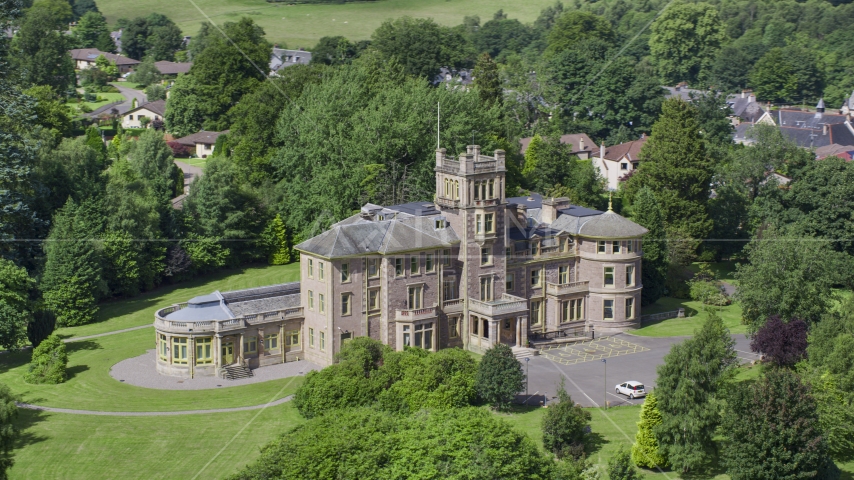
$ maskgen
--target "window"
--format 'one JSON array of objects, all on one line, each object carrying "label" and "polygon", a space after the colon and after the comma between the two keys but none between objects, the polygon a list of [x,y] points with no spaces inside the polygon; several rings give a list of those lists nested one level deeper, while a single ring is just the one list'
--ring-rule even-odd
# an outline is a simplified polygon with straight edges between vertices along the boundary
[{"label": "window", "polygon": [[491,289],[492,283],[492,279],[488,277],[482,277],[480,280],[480,301],[492,301],[492,294]]},{"label": "window", "polygon": [[430,253],[426,254],[425,263],[425,271],[428,272],[434,272],[435,270],[434,255]]},{"label": "window", "polygon": [[628,163],[624,162],[621,162],[621,170],[628,170]]},{"label": "window", "polygon": [[474,200],[480,200],[480,182],[474,182]]},{"label": "window", "polygon": [[188,339],[185,337],[173,337],[172,340],[173,364],[187,364],[188,360]]},{"label": "window", "polygon": [[613,310],[614,300],[604,300],[603,305],[603,315],[604,319],[612,319],[614,318],[613,314]]},{"label": "window", "polygon": [[411,346],[411,326],[409,325],[403,325],[402,329],[403,331],[403,346],[406,347]]},{"label": "window", "polygon": [[418,309],[422,308],[422,286],[409,286],[408,289],[408,305],[409,309]]},{"label": "window", "polygon": [[459,181],[455,181],[455,190],[456,190],[455,194],[455,198],[458,199],[460,198],[460,192]]},{"label": "window", "polygon": [[634,299],[632,298],[626,298],[625,301],[625,309],[626,319],[633,319],[634,317]]},{"label": "window", "polygon": [[613,241],[612,244],[612,253],[615,254],[619,254],[621,251],[621,242],[619,241]]},{"label": "window", "polygon": [[604,284],[607,288],[608,286],[613,287],[614,285],[614,267],[604,267]]},{"label": "window", "polygon": [[314,308],[314,296],[313,291],[309,290],[308,293],[308,305],[310,310],[313,310]]},{"label": "window", "polygon": [[483,228],[482,215],[480,214],[476,214],[476,233],[480,234],[483,233]]},{"label": "window", "polygon": [[319,331],[319,341],[320,349],[321,351],[325,351],[325,332],[321,331],[320,333]]},{"label": "window", "polygon": [[491,263],[490,254],[490,248],[486,247],[482,247],[484,248],[481,248],[481,265],[487,265]]},{"label": "window", "polygon": [[319,309],[320,313],[324,313],[325,311],[325,298],[324,294],[320,294],[318,295],[319,305]]},{"label": "window", "polygon": [[213,364],[212,345],[212,337],[207,337],[205,338],[195,338],[196,354],[195,361],[196,365]]},{"label": "window", "polygon": [[323,262],[319,262],[318,266],[319,274],[319,280],[324,280],[325,276],[324,273],[324,269],[325,265]]},{"label": "window", "polygon": [[488,185],[488,197],[486,198],[495,198],[494,191],[494,180],[489,180]]},{"label": "window", "polygon": [[444,181],[444,195],[445,197],[449,197],[450,193],[450,188],[449,183],[450,185],[450,181],[446,178]]},{"label": "window", "polygon": [[245,337],[243,347],[245,353],[257,353],[257,336],[251,336],[249,337]]},{"label": "window", "polygon": [[459,321],[458,317],[453,317],[448,319],[449,325],[449,334],[450,338],[455,338],[459,337]]},{"label": "window", "polygon": [[436,220],[435,219],[434,226],[436,230],[445,228],[445,221],[440,219]]},{"label": "window", "polygon": [[474,335],[478,335],[479,320],[476,316],[472,316],[471,318],[472,324],[472,334]]},{"label": "window", "polygon": [[536,325],[540,324],[541,320],[541,308],[542,302],[539,300],[531,300],[531,315],[530,320],[532,325]]},{"label": "window", "polygon": [[402,276],[403,274],[403,259],[401,258],[396,258],[395,261],[395,275],[398,276]]},{"label": "window", "polygon": [[165,335],[159,333],[158,340],[158,351],[159,355],[162,360],[168,360],[168,345],[167,340]]},{"label": "window", "polygon": [[568,322],[570,319],[570,301],[560,301],[560,322]]},{"label": "window", "polygon": [[605,243],[607,242],[603,241],[598,241],[597,244],[597,253],[602,254],[606,253],[605,247],[606,249]]},{"label": "window", "polygon": [[379,276],[379,259],[368,259],[368,276],[372,278]]},{"label": "window", "polygon": [[269,334],[264,336],[263,343],[265,351],[271,351],[279,349],[279,338],[278,334]]},{"label": "window", "polygon": [[531,271],[531,285],[532,287],[536,287],[540,286],[540,272],[539,268]]},{"label": "window", "polygon": [[312,259],[308,259],[308,276],[311,278],[313,278],[313,261]]},{"label": "window", "polygon": [[494,233],[494,214],[490,213],[489,214],[485,214],[485,232],[488,233]]},{"label": "window", "polygon": [[419,255],[415,255],[410,257],[410,274],[413,275],[417,274],[419,271]]},{"label": "window", "polygon": [[632,265],[627,265],[626,268],[626,285],[629,286],[634,286],[635,284],[635,279],[634,266]]},{"label": "window", "polygon": [[380,308],[379,299],[379,289],[372,289],[374,290],[369,290],[368,294],[368,298],[369,310],[376,310]]},{"label": "window", "polygon": [[582,314],[582,299],[574,299],[561,302],[561,322],[568,322],[582,319],[581,312]]},{"label": "window", "polygon": [[286,347],[298,347],[300,344],[300,330],[292,330],[290,331],[285,331],[285,343]]},{"label": "window", "polygon": [[507,274],[505,278],[505,290],[509,292],[514,290],[514,275],[512,274]]},{"label": "window", "polygon": [[446,301],[456,299],[456,293],[455,282],[452,280],[445,280],[443,283],[443,299]]},{"label": "window", "polygon": [[350,280],[349,264],[344,262],[341,266],[341,282],[344,283],[349,282]]},{"label": "window", "polygon": [[559,284],[563,285],[569,283],[568,281],[569,277],[569,267],[567,266],[560,266],[559,269]]},{"label": "window", "polygon": [[571,320],[581,320],[583,311],[582,307],[583,303],[583,299],[577,299],[575,300],[571,300],[570,310],[571,314]]},{"label": "window", "polygon": [[451,262],[451,249],[444,249],[443,252],[443,265],[450,266]]},{"label": "window", "polygon": [[414,346],[422,348],[426,350],[432,350],[433,342],[433,322],[423,324],[415,325],[415,339]]},{"label": "window", "polygon": [[488,339],[489,337],[489,327],[488,320],[486,319],[482,319],[482,337]]},{"label": "window", "polygon": [[313,328],[309,328],[309,346],[312,348],[316,347],[315,346],[315,337],[314,330]]},{"label": "window", "polygon": [[486,193],[487,195],[487,181],[486,183],[485,181],[480,183],[481,193],[481,199],[485,199],[487,198]]},{"label": "window", "polygon": [[352,297],[350,293],[341,293],[341,315],[351,315],[351,301]]},{"label": "window", "polygon": [[631,254],[632,252],[633,254],[635,249],[634,246],[635,242],[634,240],[630,240],[626,242],[626,253]]}]

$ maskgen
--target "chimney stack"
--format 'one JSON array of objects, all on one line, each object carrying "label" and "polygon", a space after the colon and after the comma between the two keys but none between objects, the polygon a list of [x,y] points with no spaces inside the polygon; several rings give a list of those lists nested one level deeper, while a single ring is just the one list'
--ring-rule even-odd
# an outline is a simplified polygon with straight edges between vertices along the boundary
[{"label": "chimney stack", "polygon": [[829,124],[825,123],[823,124],[822,125],[822,134],[826,136],[828,133],[828,125]]},{"label": "chimney stack", "polygon": [[605,147],[604,142],[600,144],[600,159],[604,159],[605,157]]},{"label": "chimney stack", "polygon": [[585,150],[585,147],[583,137],[581,138],[579,138],[578,146],[578,150],[581,151]]}]

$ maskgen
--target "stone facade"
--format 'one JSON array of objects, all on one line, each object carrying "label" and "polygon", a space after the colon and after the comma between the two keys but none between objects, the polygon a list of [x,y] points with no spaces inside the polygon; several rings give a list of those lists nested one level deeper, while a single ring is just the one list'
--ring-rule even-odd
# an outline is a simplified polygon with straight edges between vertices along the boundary
[{"label": "stone facade", "polygon": [[[480,353],[500,342],[516,347],[529,346],[529,338],[563,330],[585,328],[605,335],[638,327],[640,317],[641,239],[647,230],[609,210],[602,212],[571,205],[567,199],[539,197],[505,198],[505,153],[498,149],[492,157],[481,154],[479,146],[471,146],[456,160],[441,149],[436,152],[436,196],[432,203],[417,202],[389,207],[366,204],[358,214],[333,225],[327,231],[298,245],[301,282],[288,293],[290,300],[272,304],[280,310],[262,314],[246,307],[244,317],[210,321],[200,310],[199,322],[209,321],[218,341],[213,367],[196,368],[195,373],[216,374],[227,360],[257,366],[303,358],[322,366],[331,364],[345,342],[359,336],[368,336],[400,350],[408,346],[433,350],[456,346]],[[221,345],[229,336],[242,335],[241,346],[249,330],[257,329],[259,338],[272,334],[260,328],[258,317],[271,318],[267,328],[299,333],[275,355],[261,355],[254,361],[242,350],[228,360]],[[163,359],[161,373],[182,374],[190,368]],[[176,312],[158,311],[158,334]],[[235,332],[220,331],[228,324]],[[211,299],[198,297],[197,305]]]}]

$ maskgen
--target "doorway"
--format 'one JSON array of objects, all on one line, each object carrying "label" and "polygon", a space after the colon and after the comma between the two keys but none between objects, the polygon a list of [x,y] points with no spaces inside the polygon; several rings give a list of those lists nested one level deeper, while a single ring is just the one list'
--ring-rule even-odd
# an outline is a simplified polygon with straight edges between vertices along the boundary
[{"label": "doorway", "polygon": [[501,321],[501,327],[500,342],[512,347],[512,346],[516,346],[516,319],[505,319]]},{"label": "doorway", "polygon": [[234,363],[234,346],[233,342],[230,342],[222,344],[222,349],[221,353],[223,365],[229,365]]}]

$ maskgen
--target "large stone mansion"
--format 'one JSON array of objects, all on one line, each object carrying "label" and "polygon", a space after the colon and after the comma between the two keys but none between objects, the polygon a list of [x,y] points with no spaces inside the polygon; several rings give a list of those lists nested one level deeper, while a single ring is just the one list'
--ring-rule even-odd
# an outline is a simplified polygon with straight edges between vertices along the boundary
[{"label": "large stone mansion", "polygon": [[497,343],[525,347],[531,335],[582,327],[605,335],[638,327],[640,318],[641,239],[647,230],[610,210],[603,212],[571,205],[566,198],[505,197],[505,153],[497,149],[492,157],[481,154],[479,146],[471,146],[458,158],[447,157],[445,149],[436,150],[436,190],[434,202],[417,202],[388,207],[366,204],[358,214],[332,225],[330,229],[296,246],[300,254],[300,282],[232,292],[217,292],[157,311],[155,321],[159,372],[176,376],[217,375],[232,363],[250,368],[299,359],[325,366],[331,364],[345,341],[366,335],[400,350],[407,346],[432,350],[457,346],[480,353]]}]

